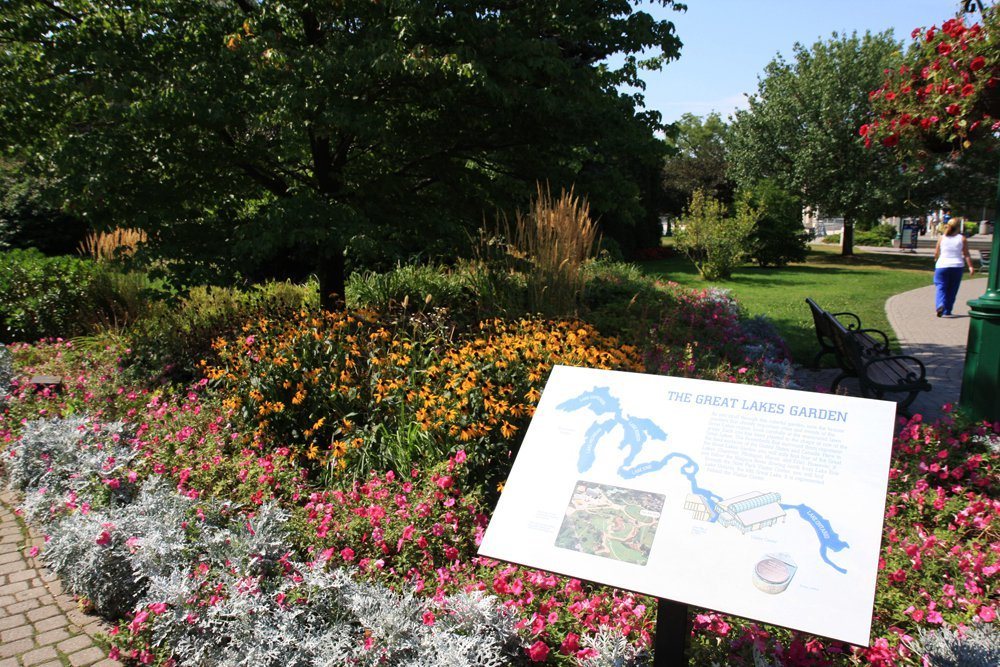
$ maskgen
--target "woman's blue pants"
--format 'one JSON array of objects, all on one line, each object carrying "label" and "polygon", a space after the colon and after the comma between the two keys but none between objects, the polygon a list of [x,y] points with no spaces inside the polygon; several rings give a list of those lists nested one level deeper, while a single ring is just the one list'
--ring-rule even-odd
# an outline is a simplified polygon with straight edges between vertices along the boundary
[{"label": "woman's blue pants", "polygon": [[964,267],[935,268],[934,283],[936,286],[936,309],[946,315],[951,315],[957,295],[964,271]]}]

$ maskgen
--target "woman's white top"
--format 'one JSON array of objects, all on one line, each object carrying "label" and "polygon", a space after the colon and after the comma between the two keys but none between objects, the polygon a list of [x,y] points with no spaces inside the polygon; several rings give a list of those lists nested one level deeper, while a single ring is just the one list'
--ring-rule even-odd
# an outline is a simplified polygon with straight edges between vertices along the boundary
[{"label": "woman's white top", "polygon": [[965,267],[963,251],[964,235],[957,233],[951,236],[939,236],[940,252],[934,268],[940,268]]}]

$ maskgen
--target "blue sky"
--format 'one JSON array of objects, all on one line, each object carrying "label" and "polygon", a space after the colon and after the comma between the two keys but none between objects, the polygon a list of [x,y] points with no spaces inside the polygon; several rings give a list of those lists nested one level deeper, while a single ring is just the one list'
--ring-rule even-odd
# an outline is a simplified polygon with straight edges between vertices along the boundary
[{"label": "blue sky", "polygon": [[677,12],[648,4],[639,6],[641,10],[673,21],[684,44],[680,59],[666,65],[660,72],[644,72],[646,107],[662,112],[664,122],[674,121],[687,111],[702,116],[714,110],[726,116],[745,106],[745,93],[756,92],[758,79],[764,68],[779,52],[789,59],[796,41],[808,46],[834,33],[879,32],[892,28],[896,39],[909,42],[912,28],[938,24],[955,15],[961,3],[957,0],[687,0],[688,11]]}]

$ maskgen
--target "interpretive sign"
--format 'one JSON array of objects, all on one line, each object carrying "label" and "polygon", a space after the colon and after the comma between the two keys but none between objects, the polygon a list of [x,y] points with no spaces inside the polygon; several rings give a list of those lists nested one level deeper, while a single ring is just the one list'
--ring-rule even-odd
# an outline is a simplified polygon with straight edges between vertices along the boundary
[{"label": "interpretive sign", "polygon": [[895,405],[889,402],[728,383],[558,366],[552,371],[480,548],[479,554],[858,644],[868,645],[884,512]]}]

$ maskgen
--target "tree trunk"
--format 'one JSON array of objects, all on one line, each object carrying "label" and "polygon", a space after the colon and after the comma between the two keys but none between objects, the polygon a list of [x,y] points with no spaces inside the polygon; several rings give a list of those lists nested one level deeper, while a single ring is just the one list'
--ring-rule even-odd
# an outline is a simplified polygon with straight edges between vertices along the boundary
[{"label": "tree trunk", "polygon": [[853,245],[854,235],[853,220],[845,216],[844,220],[844,224],[841,236],[841,251],[842,256],[853,256]]},{"label": "tree trunk", "polygon": [[345,270],[345,261],[343,249],[338,245],[322,248],[319,253],[316,273],[319,282],[320,300],[320,308],[325,311],[339,311],[345,308],[346,277]]}]

